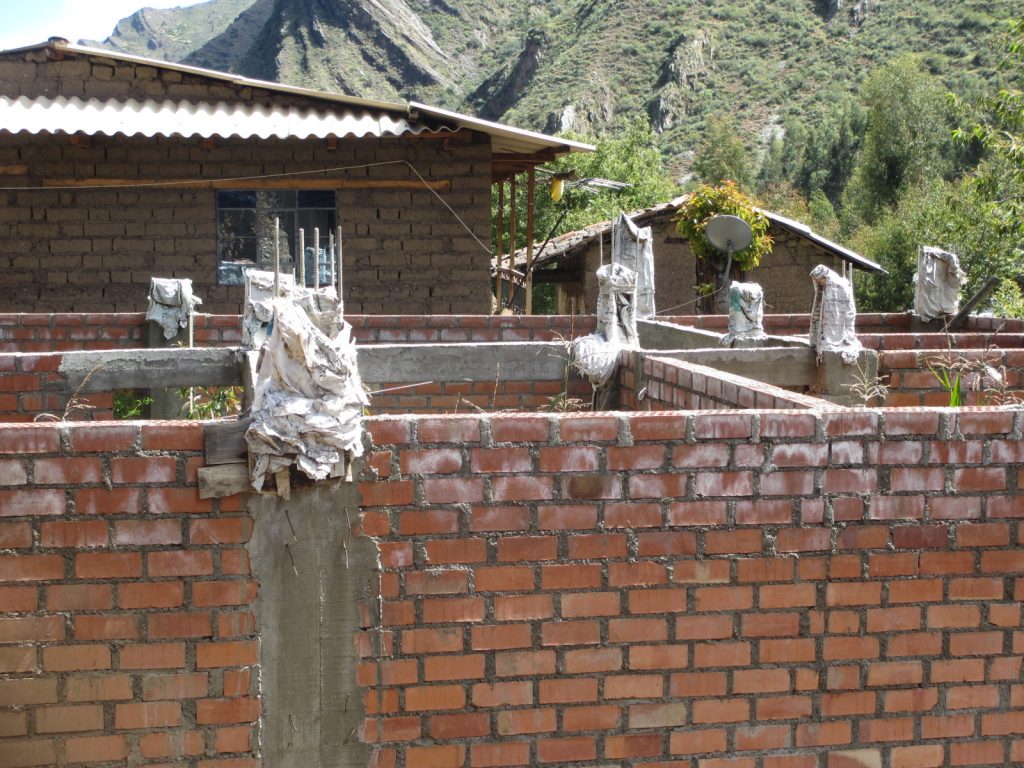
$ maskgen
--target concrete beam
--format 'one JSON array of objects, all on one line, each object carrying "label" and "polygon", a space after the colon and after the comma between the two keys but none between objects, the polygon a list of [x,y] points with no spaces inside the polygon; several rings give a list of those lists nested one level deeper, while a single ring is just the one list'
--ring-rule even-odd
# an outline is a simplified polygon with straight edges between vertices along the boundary
[{"label": "concrete beam", "polygon": [[160,387],[225,386],[241,384],[240,356],[235,348],[194,349],[173,348],[169,349],[139,349],[64,353],[59,371],[66,377],[68,392],[105,392],[124,389],[151,389]]},{"label": "concrete beam", "polygon": [[715,349],[658,351],[658,356],[669,357],[705,366],[784,388],[796,387],[812,389],[817,381],[817,368],[814,351],[807,347],[773,347],[771,348],[741,349],[719,348]]},{"label": "concrete beam", "polygon": [[[721,341],[724,335],[716,332],[654,320],[637,320],[637,327],[640,344],[644,350],[682,350],[722,348]],[[768,335],[764,339],[739,341],[735,346],[745,348],[784,347],[809,347],[808,340],[797,337]]]},{"label": "concrete beam", "polygon": [[560,380],[564,377],[568,356],[567,346],[559,342],[499,342],[495,343],[429,344],[389,344],[358,347],[358,365],[362,381],[370,383],[415,383],[429,381],[456,382],[460,380],[484,381],[498,378],[504,380]]}]

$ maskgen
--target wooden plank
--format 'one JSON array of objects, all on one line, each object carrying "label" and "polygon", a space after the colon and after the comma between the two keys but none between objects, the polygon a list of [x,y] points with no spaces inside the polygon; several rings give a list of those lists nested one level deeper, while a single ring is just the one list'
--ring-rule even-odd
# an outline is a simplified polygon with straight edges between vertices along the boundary
[{"label": "wooden plank", "polygon": [[233,421],[224,421],[207,424],[204,428],[205,446],[205,459],[207,465],[220,465],[236,463],[247,463],[248,449],[244,437],[246,431],[252,422],[251,416]]},{"label": "wooden plank", "polygon": [[198,474],[199,497],[203,499],[212,498],[221,498],[241,493],[254,491],[249,480],[248,466],[244,464],[226,464],[218,466],[199,467]]},{"label": "wooden plank", "polygon": [[427,188],[436,191],[450,191],[452,184],[450,179],[429,181],[372,179],[352,180],[288,177],[277,179],[220,180],[169,180],[112,178],[72,179],[42,179],[42,186],[49,188],[115,187],[173,189],[210,189],[237,190],[260,189],[358,189],[413,190]]},{"label": "wooden plank", "polygon": [[27,175],[28,171],[28,165],[9,165],[7,166],[0,166],[0,175],[6,176]]}]

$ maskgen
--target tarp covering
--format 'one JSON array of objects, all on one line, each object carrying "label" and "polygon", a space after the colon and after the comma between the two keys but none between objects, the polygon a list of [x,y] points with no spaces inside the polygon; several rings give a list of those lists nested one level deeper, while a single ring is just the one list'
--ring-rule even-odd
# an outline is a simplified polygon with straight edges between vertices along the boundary
[{"label": "tarp covering", "polygon": [[729,293],[729,327],[728,334],[720,341],[724,346],[740,340],[763,339],[766,335],[763,329],[763,294],[761,286],[755,283],[743,283],[734,281],[730,284]]},{"label": "tarp covering", "polygon": [[960,291],[966,277],[960,267],[957,255],[936,247],[920,246],[918,252],[918,268],[915,277],[915,299],[914,312],[926,321],[945,316],[954,315],[959,311]]},{"label": "tarp covering", "polygon": [[600,267],[597,271],[599,290],[597,310],[598,318],[597,332],[575,339],[572,343],[570,353],[572,365],[596,387],[606,384],[615,372],[620,350],[638,345],[634,304],[637,276],[634,271],[619,263],[613,263]]},{"label": "tarp covering", "polygon": [[252,412],[253,421],[245,435],[253,461],[251,479],[254,489],[262,489],[265,477],[294,465],[312,480],[322,480],[329,476],[345,455],[358,456],[362,454],[362,412],[368,401],[358,373],[355,348],[348,325],[337,320],[338,332],[329,335],[320,329],[300,302],[287,298],[272,300],[274,315],[273,328],[259,367]]},{"label": "tarp covering", "polygon": [[191,279],[151,278],[148,308],[145,320],[155,322],[161,326],[165,339],[173,339],[183,328],[187,328],[195,307],[201,303],[201,299],[193,295],[192,283]]},{"label": "tarp covering", "polygon": [[637,227],[626,213],[622,213],[613,225],[612,240],[612,262],[625,266],[636,274],[635,301],[635,318],[644,319],[655,316],[655,297],[653,240],[651,227]]},{"label": "tarp covering", "polygon": [[844,363],[852,365],[863,348],[855,333],[856,311],[852,286],[848,281],[824,265],[818,265],[810,273],[815,292],[811,314],[810,341],[820,359],[824,352],[839,352]]}]

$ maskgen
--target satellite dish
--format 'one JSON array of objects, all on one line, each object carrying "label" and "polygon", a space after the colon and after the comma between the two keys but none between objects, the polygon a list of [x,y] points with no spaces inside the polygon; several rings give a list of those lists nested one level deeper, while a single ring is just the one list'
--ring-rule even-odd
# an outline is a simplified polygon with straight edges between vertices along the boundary
[{"label": "satellite dish", "polygon": [[750,227],[740,216],[720,214],[711,218],[705,226],[704,234],[710,243],[717,249],[730,254],[747,248],[752,243],[752,232]]}]

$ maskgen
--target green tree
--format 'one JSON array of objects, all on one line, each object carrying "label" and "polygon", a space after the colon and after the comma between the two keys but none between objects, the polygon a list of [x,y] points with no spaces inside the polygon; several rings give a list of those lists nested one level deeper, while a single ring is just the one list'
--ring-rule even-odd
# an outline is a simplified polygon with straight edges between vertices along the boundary
[{"label": "green tree", "polygon": [[851,229],[860,221],[873,222],[886,210],[894,208],[908,188],[925,180],[946,177],[951,171],[950,158],[952,154],[951,117],[943,90],[914,57],[902,57],[889,65],[876,69],[867,78],[861,91],[867,114],[862,150],[843,197],[843,208]]},{"label": "green tree", "polygon": [[953,100],[960,113],[973,123],[968,130],[958,130],[953,134],[963,145],[976,141],[983,149],[985,158],[964,180],[962,198],[956,202],[964,207],[970,207],[978,218],[977,222],[964,221],[962,237],[991,242],[993,238],[999,243],[994,252],[981,249],[974,259],[987,273],[1008,277],[1017,277],[1021,274],[1024,255],[1024,17],[1011,24],[1007,58],[1004,63],[1005,81],[994,95],[984,99],[977,107],[971,108]]},{"label": "green tree", "polygon": [[702,139],[696,151],[692,167],[693,171],[703,184],[716,185],[728,180],[732,181],[741,189],[746,189],[750,186],[752,165],[746,145],[740,135],[738,127],[733,118],[727,115],[718,115],[709,119]]}]

